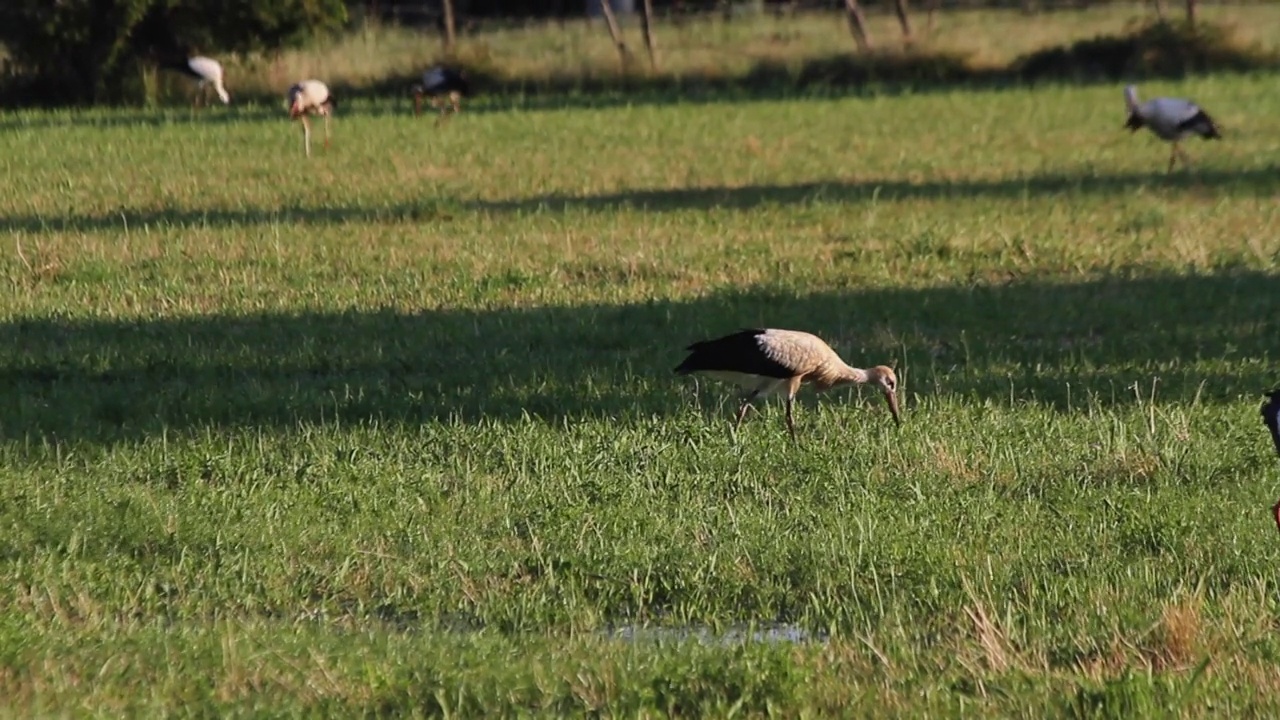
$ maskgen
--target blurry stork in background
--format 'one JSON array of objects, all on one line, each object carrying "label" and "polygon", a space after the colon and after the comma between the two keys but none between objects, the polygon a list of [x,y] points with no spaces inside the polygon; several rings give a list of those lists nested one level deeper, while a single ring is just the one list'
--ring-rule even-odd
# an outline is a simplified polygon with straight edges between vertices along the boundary
[{"label": "blurry stork in background", "polygon": [[436,124],[446,120],[450,106],[455,114],[460,112],[460,99],[470,95],[470,84],[463,71],[443,66],[435,66],[423,74],[422,83],[413,86],[415,117],[421,114],[421,101],[424,96],[428,98],[432,107],[438,107],[441,113]]},{"label": "blurry stork in background", "polygon": [[1139,104],[1136,86],[1129,85],[1124,88],[1124,97],[1129,116],[1124,127],[1134,132],[1145,126],[1161,139],[1173,144],[1167,172],[1173,171],[1176,160],[1181,157],[1186,166],[1190,167],[1190,160],[1179,146],[1180,141],[1190,135],[1198,135],[1205,139],[1221,139],[1219,128],[1206,112],[1194,103],[1186,99],[1158,97]]},{"label": "blurry stork in background", "polygon": [[[1270,432],[1277,454],[1280,455],[1280,387],[1269,394],[1268,401],[1261,406],[1261,413],[1264,423]],[[1279,530],[1280,528],[1280,500],[1272,508],[1273,516]]]},{"label": "blurry stork in background", "polygon": [[796,437],[793,409],[794,398],[804,382],[822,390],[853,384],[871,384],[882,392],[895,422],[900,424],[901,420],[896,392],[897,382],[894,371],[886,365],[865,369],[851,367],[823,340],[806,332],[777,329],[746,329],[724,337],[695,343],[687,347],[691,354],[673,371],[680,374],[700,373],[712,378],[736,384],[747,390],[733,428],[737,430],[754,400],[779,392],[785,392],[786,425],[794,442]]},{"label": "blurry stork in background", "polygon": [[229,104],[230,96],[225,88],[223,68],[219,62],[209,57],[203,56],[185,57],[166,62],[165,67],[181,72],[197,81],[196,92],[193,102],[193,107],[199,107],[207,94],[208,89],[212,87],[223,104]]},{"label": "blurry stork in background", "polygon": [[301,119],[304,130],[304,149],[306,156],[310,157],[310,141],[311,133],[308,114],[318,114],[324,118],[325,140],[325,148],[329,146],[330,137],[329,128],[329,117],[336,104],[327,86],[318,80],[305,80],[294,85],[288,90],[287,97],[290,119]]}]

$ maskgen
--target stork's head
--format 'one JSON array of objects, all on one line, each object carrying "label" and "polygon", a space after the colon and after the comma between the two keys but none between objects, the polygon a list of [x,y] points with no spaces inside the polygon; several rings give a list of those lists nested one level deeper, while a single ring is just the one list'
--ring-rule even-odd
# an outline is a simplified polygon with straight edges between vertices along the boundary
[{"label": "stork's head", "polygon": [[896,393],[898,386],[896,375],[892,368],[885,366],[877,366],[867,370],[867,382],[877,387],[883,394],[890,411],[896,424],[901,425],[901,417]]},{"label": "stork's head", "polygon": [[301,85],[295,84],[289,88],[286,98],[290,119],[295,119],[302,114],[302,90]]}]

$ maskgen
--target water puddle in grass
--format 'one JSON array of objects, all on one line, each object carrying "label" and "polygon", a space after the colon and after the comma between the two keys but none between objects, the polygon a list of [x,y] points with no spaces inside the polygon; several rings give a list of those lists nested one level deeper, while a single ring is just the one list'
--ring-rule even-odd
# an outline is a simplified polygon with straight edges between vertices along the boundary
[{"label": "water puddle in grass", "polygon": [[793,644],[826,643],[826,634],[813,633],[794,625],[775,623],[755,626],[736,625],[725,628],[714,628],[702,625],[669,627],[663,626],[627,625],[616,627],[606,632],[610,638],[634,642],[696,642],[706,645],[730,645],[750,643],[789,643]]}]

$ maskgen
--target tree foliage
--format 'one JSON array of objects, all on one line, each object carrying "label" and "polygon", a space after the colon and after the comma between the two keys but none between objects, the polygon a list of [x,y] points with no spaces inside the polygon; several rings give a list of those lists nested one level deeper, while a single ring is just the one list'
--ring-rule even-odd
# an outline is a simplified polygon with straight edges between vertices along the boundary
[{"label": "tree foliage", "polygon": [[139,64],[154,64],[195,51],[211,54],[233,51],[269,51],[297,44],[316,34],[340,28],[347,20],[344,0],[3,0],[0,4],[0,42],[6,46],[17,68],[41,87],[46,100],[86,102],[123,100],[130,78],[135,76]]}]

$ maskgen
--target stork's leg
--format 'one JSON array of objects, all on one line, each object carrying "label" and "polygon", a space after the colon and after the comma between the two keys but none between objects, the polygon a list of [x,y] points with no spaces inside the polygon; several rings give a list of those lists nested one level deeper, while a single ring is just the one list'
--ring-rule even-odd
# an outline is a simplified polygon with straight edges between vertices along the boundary
[{"label": "stork's leg", "polygon": [[734,425],[734,432],[736,433],[745,418],[746,414],[752,407],[752,400],[757,396],[753,393],[743,398],[743,400]]},{"label": "stork's leg", "polygon": [[330,144],[329,114],[325,112],[324,117],[324,126],[325,136],[324,145],[327,150]]},{"label": "stork's leg", "polygon": [[798,443],[793,411],[794,401],[801,387],[804,380],[804,375],[798,375],[789,379],[786,384],[786,416],[787,426],[791,436],[793,443]]},{"label": "stork's leg", "polygon": [[786,424],[793,443],[798,443],[793,413],[794,395],[788,394],[785,401],[786,417]]},{"label": "stork's leg", "polygon": [[1172,143],[1171,153],[1167,173],[1171,173],[1173,171],[1179,152],[1178,144],[1176,141]]},{"label": "stork's leg", "polygon": [[302,115],[301,120],[304,131],[304,146],[305,154],[308,158],[310,155],[310,138],[311,134],[308,120],[306,115]]},{"label": "stork's leg", "polygon": [[1180,158],[1181,158],[1185,168],[1190,169],[1192,165],[1188,154],[1179,146],[1175,144],[1175,147]]}]

